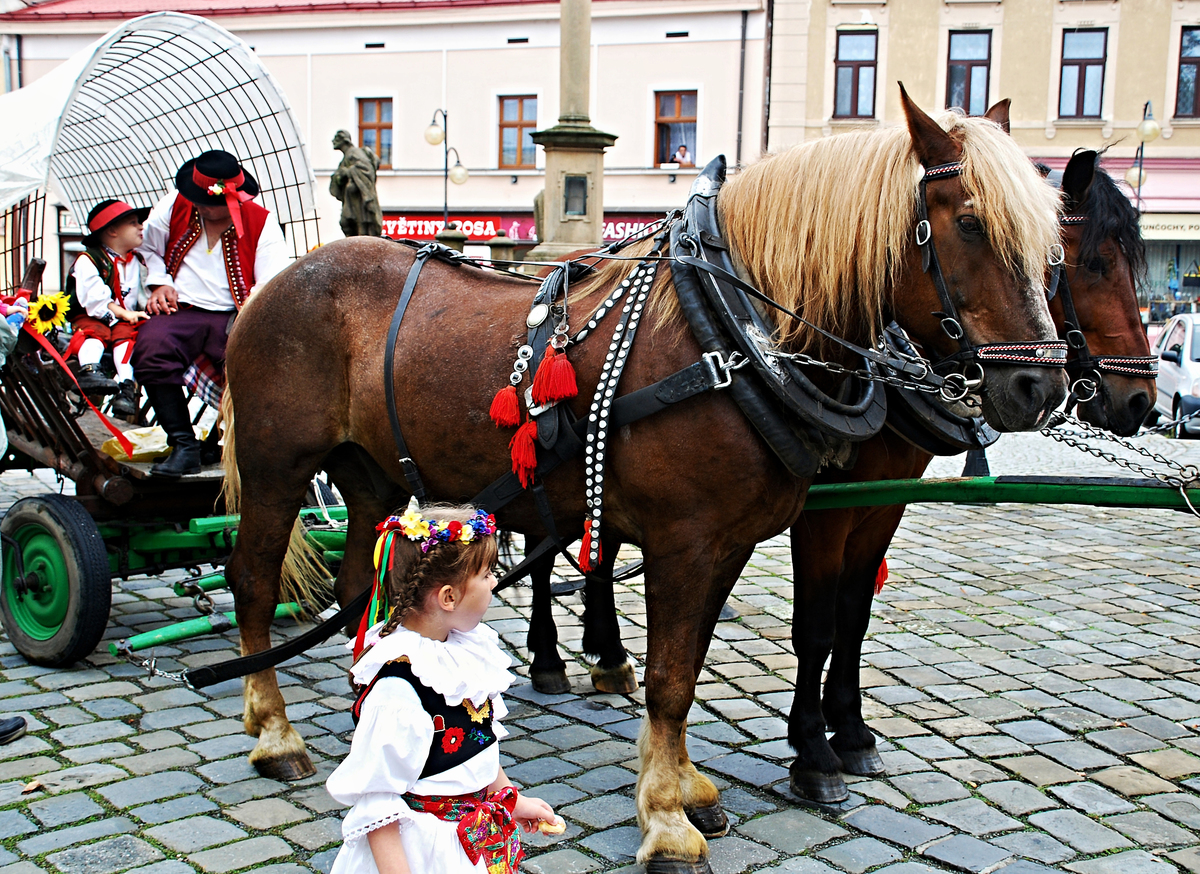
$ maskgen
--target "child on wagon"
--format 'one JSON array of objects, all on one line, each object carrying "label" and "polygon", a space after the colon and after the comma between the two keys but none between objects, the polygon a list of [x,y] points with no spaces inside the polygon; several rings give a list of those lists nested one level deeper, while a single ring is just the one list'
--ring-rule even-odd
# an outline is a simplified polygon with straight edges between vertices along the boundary
[{"label": "child on wagon", "polygon": [[[498,740],[509,734],[499,721],[508,713],[501,696],[512,680],[509,657],[500,649],[496,633],[480,622],[491,601],[498,550],[494,517],[470,508],[418,507],[415,498],[402,516],[391,516],[377,527],[382,532],[375,549],[376,589],[359,633],[351,680],[361,691],[351,713],[357,725],[349,754],[325,783],[333,798],[352,807],[342,825],[344,842],[330,874],[468,874],[515,874],[522,854],[517,827],[557,834],[565,826],[545,801],[518,793],[500,767]],[[367,630],[367,623],[382,616],[387,620]]]},{"label": "child on wagon", "polygon": [[[81,365],[79,383],[84,392],[117,393],[112,408],[116,416],[133,416],[138,408],[131,357],[138,321],[149,318],[147,313],[137,310],[139,295],[144,296],[145,264],[135,250],[142,244],[144,223],[150,208],[135,208],[121,201],[109,199],[98,203],[89,213],[87,221],[88,235],[83,238],[85,252],[76,260],[72,272],[74,292],[79,308],[72,318],[74,334],[67,355],[76,354]],[[100,371],[99,364],[105,349],[112,350],[118,380],[115,385]]]}]

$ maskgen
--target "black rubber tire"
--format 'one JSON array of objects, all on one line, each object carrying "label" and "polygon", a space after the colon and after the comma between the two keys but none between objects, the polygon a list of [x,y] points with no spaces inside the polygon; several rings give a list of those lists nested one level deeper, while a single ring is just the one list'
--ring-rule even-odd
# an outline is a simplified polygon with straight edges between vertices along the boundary
[{"label": "black rubber tire", "polygon": [[[1169,429],[1167,433],[1168,437],[1174,439],[1186,439],[1186,434],[1182,425],[1176,424]],[[1172,404],[1172,419],[1177,420],[1182,416],[1181,401],[1177,397]]]},{"label": "black rubber tire", "polygon": [[[43,547],[57,546],[66,578],[48,581],[57,588],[66,586],[67,607],[55,630],[44,637],[28,633],[16,617],[12,600],[18,598],[13,583],[17,575],[17,565],[11,549],[6,546],[3,552],[3,580],[0,584],[0,621],[14,647],[31,663],[53,667],[62,667],[75,663],[92,653],[105,634],[112,603],[111,575],[105,544],[93,519],[78,502],[69,497],[49,494],[21,499],[10,508],[0,522],[0,532],[27,544],[30,536],[38,537]],[[26,572],[34,571],[27,561]]]}]

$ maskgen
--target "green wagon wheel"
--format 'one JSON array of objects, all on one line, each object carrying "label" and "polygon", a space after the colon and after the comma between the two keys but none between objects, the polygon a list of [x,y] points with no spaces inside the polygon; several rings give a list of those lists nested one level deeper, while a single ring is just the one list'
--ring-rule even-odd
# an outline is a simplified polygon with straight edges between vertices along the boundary
[{"label": "green wagon wheel", "polygon": [[[60,495],[44,495],[20,500],[11,507],[0,522],[0,531],[16,542],[22,560],[19,564],[10,542],[3,550],[3,578],[0,584],[0,619],[12,644],[30,662],[55,667],[68,665],[90,654],[103,637],[111,606],[111,577],[104,542],[93,520],[77,501]],[[24,576],[19,575],[23,563]]]}]

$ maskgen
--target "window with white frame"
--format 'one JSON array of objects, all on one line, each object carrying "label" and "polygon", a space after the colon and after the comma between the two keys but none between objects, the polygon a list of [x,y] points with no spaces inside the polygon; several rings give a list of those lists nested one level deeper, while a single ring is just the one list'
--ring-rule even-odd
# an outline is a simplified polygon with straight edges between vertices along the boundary
[{"label": "window with white frame", "polygon": [[1200,100],[1198,100],[1197,77],[1200,70],[1200,27],[1183,27],[1181,34],[1181,43],[1175,113],[1175,117],[1193,118],[1200,117]]},{"label": "window with white frame", "polygon": [[875,89],[878,36],[876,31],[842,31],[837,33],[837,43],[835,61],[835,83],[834,118],[873,118],[875,114]]},{"label": "window with white frame", "polygon": [[1108,33],[1106,28],[1064,29],[1062,54],[1059,117],[1064,118],[1099,118],[1101,114]]},{"label": "window with white frame", "polygon": [[991,58],[991,31],[978,30],[974,31],[951,31],[949,35],[946,107],[959,108],[973,116],[983,115],[987,108]]}]

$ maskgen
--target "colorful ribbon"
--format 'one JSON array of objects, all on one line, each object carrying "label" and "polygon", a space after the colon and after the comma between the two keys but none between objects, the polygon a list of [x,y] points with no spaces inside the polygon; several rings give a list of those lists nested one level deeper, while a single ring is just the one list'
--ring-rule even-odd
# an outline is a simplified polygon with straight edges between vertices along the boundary
[{"label": "colorful ribbon", "polygon": [[394,529],[385,532],[378,538],[374,551],[375,578],[370,602],[360,621],[353,651],[353,657],[356,661],[365,647],[365,634],[368,629],[388,617],[390,606],[387,592],[386,575],[393,568],[395,554],[394,539],[399,532]]},{"label": "colorful ribbon", "polygon": [[404,795],[404,800],[412,809],[432,814],[445,821],[458,821],[457,831],[461,845],[473,865],[483,858],[489,874],[516,874],[522,854],[517,824],[512,815],[518,796],[516,788],[510,786],[488,796],[485,790],[463,796],[426,796]]},{"label": "colorful ribbon", "polygon": [[244,237],[244,231],[241,207],[241,203],[252,200],[253,196],[240,190],[240,186],[245,182],[245,174],[240,169],[236,176],[228,179],[221,179],[204,175],[193,165],[192,181],[211,195],[224,196],[230,215],[238,237]]}]

